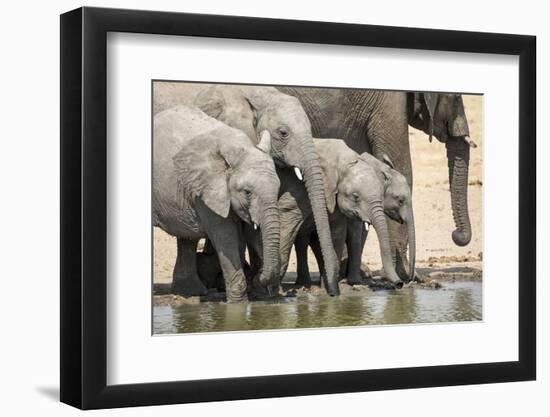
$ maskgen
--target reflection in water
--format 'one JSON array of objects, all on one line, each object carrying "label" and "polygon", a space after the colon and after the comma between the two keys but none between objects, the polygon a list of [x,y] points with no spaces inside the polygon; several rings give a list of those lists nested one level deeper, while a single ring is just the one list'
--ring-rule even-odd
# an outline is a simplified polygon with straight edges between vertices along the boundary
[{"label": "reflection in water", "polygon": [[294,298],[286,298],[274,301],[259,301],[242,304],[233,304],[209,302],[195,305],[171,306],[154,306],[154,334],[161,334],[245,330],[282,329],[350,326],[376,324],[433,323],[438,322],[473,321],[482,320],[482,284],[478,282],[445,283],[444,289],[440,290],[406,288],[398,291],[364,291],[344,294],[339,297],[330,297],[325,295],[301,294]]}]

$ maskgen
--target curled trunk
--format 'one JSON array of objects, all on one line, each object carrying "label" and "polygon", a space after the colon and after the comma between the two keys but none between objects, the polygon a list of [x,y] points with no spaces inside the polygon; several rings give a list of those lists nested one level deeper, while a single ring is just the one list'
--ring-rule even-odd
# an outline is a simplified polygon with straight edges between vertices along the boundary
[{"label": "curled trunk", "polygon": [[387,278],[398,288],[402,287],[403,283],[397,274],[393,263],[388,228],[386,219],[381,202],[380,204],[372,208],[372,223],[377,235],[379,241],[381,258]]},{"label": "curled trunk", "polygon": [[453,241],[459,246],[465,246],[471,241],[471,227],[468,210],[468,172],[469,166],[470,146],[461,138],[452,137],[446,143],[452,208],[456,229],[452,234]]},{"label": "curled trunk", "polygon": [[327,283],[327,292],[331,295],[339,295],[338,278],[339,280],[339,265],[334,248],[329,225],[324,188],[324,183],[323,176],[317,154],[312,141],[304,141],[301,158],[303,162],[302,168],[304,175],[304,179],[310,202],[323,258]]},{"label": "curled trunk", "polygon": [[276,286],[279,284],[280,270],[280,255],[279,251],[280,241],[280,226],[279,211],[274,201],[269,207],[264,210],[262,221],[260,225],[262,238],[262,255],[263,259],[262,271],[259,278],[260,282],[263,286]]}]

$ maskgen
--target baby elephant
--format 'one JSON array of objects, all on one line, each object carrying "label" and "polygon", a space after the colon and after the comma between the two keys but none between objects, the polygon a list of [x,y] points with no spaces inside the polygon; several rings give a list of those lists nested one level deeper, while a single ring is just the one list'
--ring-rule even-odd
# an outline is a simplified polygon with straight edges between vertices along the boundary
[{"label": "baby elephant", "polygon": [[262,141],[255,147],[244,133],[212,118],[195,108],[184,106],[178,106],[159,113],[154,117],[153,162],[153,224],[177,238],[177,257],[173,275],[172,289],[174,293],[190,296],[205,295],[207,290],[197,275],[196,252],[197,244],[200,238],[208,237],[217,252],[225,283],[227,302],[238,302],[247,300],[246,281],[243,270],[240,246],[242,239],[242,221],[260,228],[264,260],[259,282],[265,286],[277,285],[279,281],[279,244],[280,226],[277,199],[280,184],[273,161],[269,155],[270,145],[269,140]]},{"label": "baby elephant", "polygon": [[[412,204],[411,189],[406,179],[402,174],[395,170],[391,161],[387,155],[383,155],[383,162],[368,153],[362,153],[361,158],[372,165],[385,180],[384,186],[385,190],[384,195],[384,212],[390,219],[399,223],[407,225],[407,234],[409,246],[409,263],[408,268],[409,280],[420,280],[415,271],[415,263],[416,247],[414,217]],[[364,224],[360,222],[349,222],[347,232],[347,250],[348,254],[347,273],[347,280],[349,284],[362,284],[363,281],[360,275],[361,260],[362,254],[368,231],[364,229]]]},{"label": "baby elephant", "polygon": [[[384,199],[386,183],[391,180],[387,171],[380,171],[347,146],[344,141],[337,139],[314,139],[315,145],[320,161],[324,177],[325,193],[334,247],[338,257],[341,258],[346,239],[347,221],[358,221],[373,225],[378,236],[382,261],[387,277],[395,286],[400,287],[403,283],[395,272],[390,247],[388,228],[384,212]],[[295,239],[311,235],[315,229],[308,200],[304,196],[303,185],[289,171],[277,169],[283,186],[279,200],[281,224],[281,255],[282,275],[286,270],[291,249]],[[307,268],[307,260],[302,257],[299,261],[298,284],[309,286],[311,282]]]}]

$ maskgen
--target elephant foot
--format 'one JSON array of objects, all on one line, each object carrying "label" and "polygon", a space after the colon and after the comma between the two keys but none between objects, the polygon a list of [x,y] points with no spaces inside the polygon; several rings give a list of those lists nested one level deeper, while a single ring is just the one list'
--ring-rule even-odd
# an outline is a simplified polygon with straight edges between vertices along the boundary
[{"label": "elephant foot", "polygon": [[244,297],[232,298],[227,298],[226,302],[229,304],[236,304],[241,303],[248,302],[248,297],[246,294]]},{"label": "elephant foot", "polygon": [[279,285],[266,287],[261,284],[257,276],[251,281],[248,287],[247,291],[250,299],[258,300],[267,299],[279,296]]},{"label": "elephant foot", "polygon": [[361,266],[360,270],[355,272],[351,272],[347,277],[346,275],[346,280],[349,285],[370,285],[373,279],[373,274],[364,262]]},{"label": "elephant foot", "polygon": [[240,303],[247,302],[249,299],[246,289],[243,291],[226,291],[226,302],[229,303]]},{"label": "elephant foot", "polygon": [[370,280],[368,281],[369,289],[370,287],[373,291],[382,290],[395,290],[402,287],[402,283],[400,287],[397,286],[389,280],[385,278],[381,278],[383,279],[376,279]]},{"label": "elephant foot", "polygon": [[209,292],[206,287],[200,280],[197,276],[193,276],[189,277],[181,278],[174,277],[171,288],[173,294],[181,295],[186,297],[195,296],[201,296],[205,295]]},{"label": "elephant foot", "polygon": [[347,277],[346,280],[347,280],[347,284],[351,286],[358,285],[369,285],[371,280],[360,277]]},{"label": "elephant foot", "polygon": [[424,283],[425,281],[417,272],[416,270],[415,273],[415,274],[412,280],[409,280],[409,282],[411,282]]},{"label": "elephant foot", "polygon": [[309,288],[312,286],[312,282],[311,278],[309,274],[305,275],[298,275],[297,279],[295,283],[296,286],[301,287]]},{"label": "elephant foot", "polygon": [[231,276],[226,277],[226,299],[228,303],[237,303],[244,302],[248,301],[247,288],[247,284],[245,275],[242,270],[238,270],[233,272]]}]

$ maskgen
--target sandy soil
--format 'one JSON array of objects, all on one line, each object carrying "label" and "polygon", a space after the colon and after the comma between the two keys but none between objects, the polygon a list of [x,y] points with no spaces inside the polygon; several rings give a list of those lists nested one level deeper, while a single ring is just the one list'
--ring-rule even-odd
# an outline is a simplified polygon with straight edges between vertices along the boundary
[{"label": "sandy soil", "polygon": [[[451,238],[451,234],[454,229],[451,207],[445,146],[435,139],[430,144],[427,135],[413,128],[409,127],[414,177],[413,198],[417,238],[417,263],[423,276],[436,276],[441,271],[462,268],[466,271],[478,271],[482,269],[483,235],[482,213],[483,185],[483,168],[482,164],[483,148],[483,98],[479,96],[463,96],[472,139],[477,143],[478,147],[471,150],[469,186],[469,208],[473,234],[470,244],[465,247],[456,247]],[[155,227],[154,236],[154,281],[159,284],[171,282],[171,275],[176,253],[176,244],[173,238]],[[372,270],[380,269],[381,265],[377,240],[374,231],[369,236],[362,260]],[[293,272],[297,269],[293,252],[288,271]],[[318,271],[315,260],[311,254],[310,258],[310,271]]]}]

